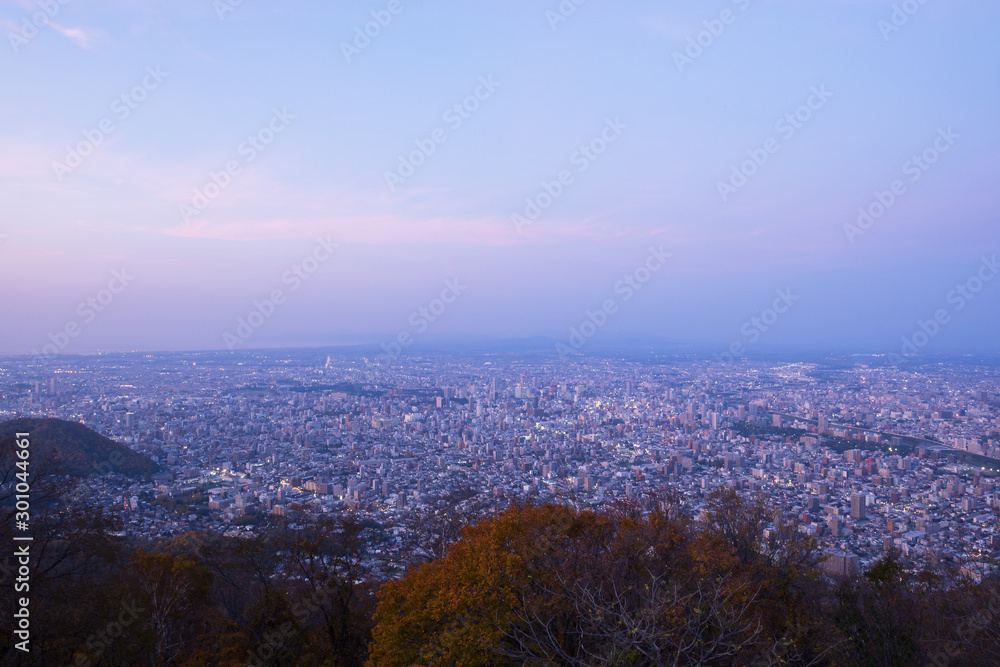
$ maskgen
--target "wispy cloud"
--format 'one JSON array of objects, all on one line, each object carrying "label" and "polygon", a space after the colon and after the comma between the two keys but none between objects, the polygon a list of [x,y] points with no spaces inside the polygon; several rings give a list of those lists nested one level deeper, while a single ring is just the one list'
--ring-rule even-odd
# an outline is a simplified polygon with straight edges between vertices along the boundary
[{"label": "wispy cloud", "polygon": [[60,34],[78,46],[86,50],[91,50],[94,41],[96,37],[96,33],[89,32],[81,28],[70,28],[61,26],[53,22],[51,26]]}]

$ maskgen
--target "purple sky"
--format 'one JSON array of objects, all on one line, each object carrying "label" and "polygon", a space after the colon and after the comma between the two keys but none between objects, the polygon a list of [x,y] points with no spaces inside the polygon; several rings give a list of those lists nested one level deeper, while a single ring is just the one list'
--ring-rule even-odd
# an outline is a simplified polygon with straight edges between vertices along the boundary
[{"label": "purple sky", "polygon": [[[984,0],[897,3],[880,0],[659,2],[388,2],[342,3],[106,0],[97,2],[0,2],[0,87],[0,294],[6,314],[0,352],[201,349],[322,344],[468,334],[565,339],[610,299],[613,307],[593,336],[646,335],[723,350],[736,341],[749,350],[786,346],[892,352],[923,329],[921,350],[996,350],[1000,288],[987,261],[999,251],[1000,48],[995,35],[1000,6]],[[671,257],[654,271],[644,270],[652,248]],[[784,312],[771,312],[780,289],[794,296]],[[859,207],[881,215],[858,223]]]}]

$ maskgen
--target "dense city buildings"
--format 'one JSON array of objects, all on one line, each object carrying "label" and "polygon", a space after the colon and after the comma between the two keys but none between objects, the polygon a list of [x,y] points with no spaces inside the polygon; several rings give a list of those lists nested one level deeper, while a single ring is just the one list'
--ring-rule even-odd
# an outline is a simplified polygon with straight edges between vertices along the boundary
[{"label": "dense city buildings", "polygon": [[990,569],[1000,549],[997,521],[1000,444],[1000,377],[991,365],[889,367],[872,358],[838,364],[747,361],[731,364],[680,358],[637,361],[580,357],[569,360],[511,355],[374,358],[339,352],[272,352],[109,355],[55,359],[11,358],[0,360],[0,418],[53,417],[79,422],[155,460],[162,471],[144,480],[117,474],[114,461],[97,462],[87,484],[108,510],[118,515],[125,535],[156,537],[201,530],[238,534],[298,513],[353,515],[372,529],[371,568],[390,577],[427,547],[411,539],[415,522],[447,513],[477,518],[516,502],[560,502],[583,508],[678,493],[696,519],[712,490],[727,486],[746,494],[763,493],[778,510],[775,521],[791,521],[828,551],[825,569],[832,574],[854,573],[890,550],[919,566],[948,562],[975,579]]}]

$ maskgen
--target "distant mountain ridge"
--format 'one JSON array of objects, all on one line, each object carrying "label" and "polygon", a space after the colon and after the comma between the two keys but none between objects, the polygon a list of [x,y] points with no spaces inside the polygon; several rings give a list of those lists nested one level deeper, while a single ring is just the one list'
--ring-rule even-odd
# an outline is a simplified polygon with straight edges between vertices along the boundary
[{"label": "distant mountain ridge", "polygon": [[13,439],[16,433],[30,433],[31,459],[36,465],[43,462],[58,466],[61,472],[76,476],[86,476],[101,475],[113,472],[132,477],[145,477],[160,471],[160,466],[147,457],[92,430],[83,424],[52,418],[21,418],[0,423],[0,444]]}]

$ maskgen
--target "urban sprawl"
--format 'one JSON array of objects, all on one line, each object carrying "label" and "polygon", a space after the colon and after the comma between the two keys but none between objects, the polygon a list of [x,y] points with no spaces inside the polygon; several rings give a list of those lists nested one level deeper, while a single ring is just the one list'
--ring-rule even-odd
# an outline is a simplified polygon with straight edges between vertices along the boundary
[{"label": "urban sprawl", "polygon": [[117,474],[114,461],[99,462],[85,482],[88,492],[119,518],[123,535],[155,539],[199,530],[236,535],[262,530],[270,522],[321,514],[350,515],[369,531],[367,566],[378,576],[396,576],[427,552],[412,534],[416,520],[448,514],[471,522],[516,502],[557,502],[590,509],[672,493],[698,518],[711,491],[728,485],[743,493],[763,493],[779,512],[820,543],[829,574],[854,574],[890,550],[920,567],[948,563],[974,579],[990,571],[999,553],[1000,379],[991,365],[923,363],[901,368],[872,356],[829,363],[741,361],[728,364],[696,359],[623,360],[580,357],[566,360],[505,355],[372,358],[354,353],[272,352],[105,355],[51,359],[0,359],[0,418],[55,417],[80,423],[153,459],[162,471],[144,480]]}]

